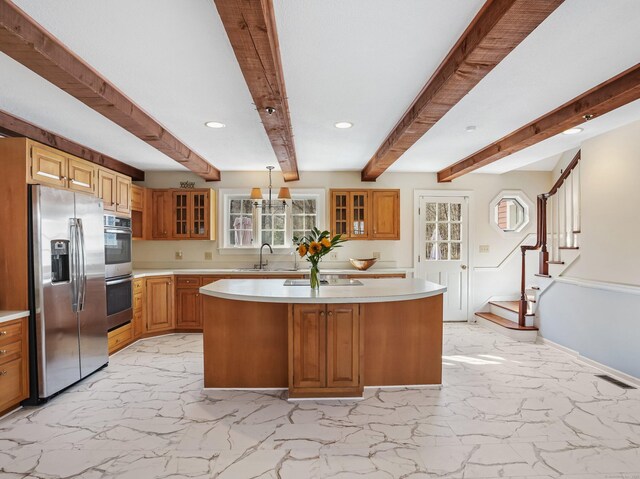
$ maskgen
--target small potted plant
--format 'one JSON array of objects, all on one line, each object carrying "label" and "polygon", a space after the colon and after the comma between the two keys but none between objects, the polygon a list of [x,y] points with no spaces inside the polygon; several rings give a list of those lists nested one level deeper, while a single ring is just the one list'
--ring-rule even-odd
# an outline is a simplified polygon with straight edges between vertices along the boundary
[{"label": "small potted plant", "polygon": [[311,263],[310,276],[310,285],[313,290],[318,290],[320,285],[318,264],[323,257],[335,248],[341,247],[340,243],[347,241],[342,239],[342,235],[338,234],[332,237],[328,231],[321,231],[317,228],[313,228],[310,234],[306,236],[293,238],[293,242],[300,257],[305,259]]}]

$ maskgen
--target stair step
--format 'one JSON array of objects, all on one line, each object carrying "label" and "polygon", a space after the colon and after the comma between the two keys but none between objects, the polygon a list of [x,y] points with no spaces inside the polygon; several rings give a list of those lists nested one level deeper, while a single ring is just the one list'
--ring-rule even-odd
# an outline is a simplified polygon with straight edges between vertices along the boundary
[{"label": "stair step", "polygon": [[537,331],[538,328],[531,326],[520,326],[516,323],[491,313],[480,312],[476,312],[475,315],[499,325],[505,328],[513,330],[530,331]]},{"label": "stair step", "polygon": [[559,249],[562,250],[577,250],[580,248],[576,246],[559,246]]},{"label": "stair step", "polygon": [[[493,305],[518,314],[519,312],[519,301],[490,301],[489,304]],[[525,315],[528,316],[534,316],[533,312]]]},{"label": "stair step", "polygon": [[552,264],[561,265],[565,264],[564,261],[547,261],[547,264]]}]

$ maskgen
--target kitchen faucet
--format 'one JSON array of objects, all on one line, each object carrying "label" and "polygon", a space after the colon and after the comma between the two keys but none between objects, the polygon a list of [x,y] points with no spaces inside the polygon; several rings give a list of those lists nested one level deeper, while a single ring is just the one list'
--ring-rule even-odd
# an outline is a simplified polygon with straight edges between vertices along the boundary
[{"label": "kitchen faucet", "polygon": [[260,249],[259,262],[258,269],[262,270],[267,264],[263,264],[262,256],[264,247],[267,246],[269,249],[271,254],[273,254],[273,250],[270,244],[265,242],[266,243],[263,243]]}]

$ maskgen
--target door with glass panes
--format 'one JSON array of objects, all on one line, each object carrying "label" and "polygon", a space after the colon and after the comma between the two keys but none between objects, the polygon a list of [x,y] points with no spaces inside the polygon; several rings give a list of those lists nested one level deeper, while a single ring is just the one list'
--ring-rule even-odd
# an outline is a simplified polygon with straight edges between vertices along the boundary
[{"label": "door with glass panes", "polygon": [[467,321],[468,290],[468,197],[420,197],[419,222],[420,227],[417,276],[447,287],[447,291],[444,295],[444,306],[443,317],[444,321]]}]

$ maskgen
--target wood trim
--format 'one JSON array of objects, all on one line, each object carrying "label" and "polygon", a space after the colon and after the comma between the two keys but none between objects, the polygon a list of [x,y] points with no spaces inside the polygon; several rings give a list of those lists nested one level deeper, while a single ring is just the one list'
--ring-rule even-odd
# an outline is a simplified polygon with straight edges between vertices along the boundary
[{"label": "wood trim", "polygon": [[[284,181],[295,181],[299,179],[294,141],[277,34],[272,0],[214,0],[219,14],[254,102],[283,173]],[[275,108],[271,114],[267,112],[267,108]]]},{"label": "wood trim", "polygon": [[396,125],[361,172],[362,181],[374,181],[417,141],[473,88],[563,2],[563,0],[542,0],[534,2],[527,0],[488,0],[479,12]]},{"label": "wood trim", "polygon": [[91,149],[70,140],[26,121],[0,109],[0,134],[9,137],[25,137],[61,151],[123,174],[137,181],[144,181],[144,172],[138,169]]},{"label": "wood trim", "polygon": [[13,3],[9,0],[0,0],[0,50],[12,58],[96,111],[206,180],[215,181],[220,180],[220,171],[214,167],[174,136],[162,125],[143,110],[115,86]]},{"label": "wood trim", "polygon": [[640,63],[600,84],[577,97],[495,142],[468,157],[449,166],[438,172],[438,182],[447,182],[483,167],[509,155],[556,135],[570,128],[575,127],[595,117],[600,116],[640,98]]}]

